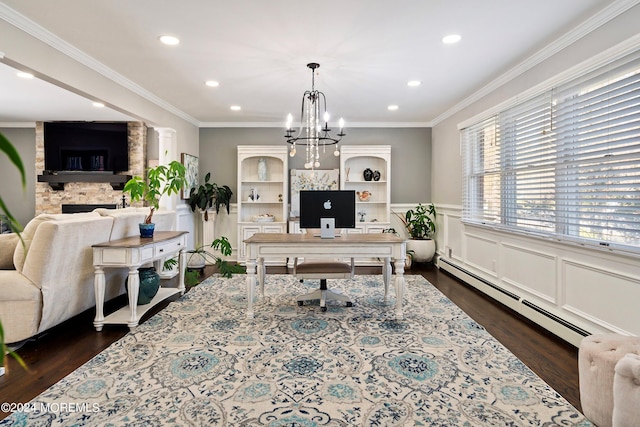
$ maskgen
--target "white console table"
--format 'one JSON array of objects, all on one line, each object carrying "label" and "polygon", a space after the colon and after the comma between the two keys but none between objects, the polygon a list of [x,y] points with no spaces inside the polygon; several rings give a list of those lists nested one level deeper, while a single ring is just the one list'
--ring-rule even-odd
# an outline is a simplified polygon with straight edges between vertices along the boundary
[{"label": "white console table", "polygon": [[[185,250],[187,246],[187,231],[156,231],[153,238],[143,238],[135,236],[93,245],[93,263],[95,271],[95,277],[94,281],[96,304],[96,315],[93,323],[97,331],[101,331],[104,324],[126,324],[131,328],[135,328],[144,314],[160,302],[177,293],[184,293],[185,289],[184,282]],[[139,290],[139,281],[138,268],[146,263],[153,262],[157,272],[161,271],[162,260],[179,254],[179,288],[161,288],[149,304],[137,305]],[[105,288],[105,279],[104,268],[128,268],[128,305],[106,317],[103,312]]]}]

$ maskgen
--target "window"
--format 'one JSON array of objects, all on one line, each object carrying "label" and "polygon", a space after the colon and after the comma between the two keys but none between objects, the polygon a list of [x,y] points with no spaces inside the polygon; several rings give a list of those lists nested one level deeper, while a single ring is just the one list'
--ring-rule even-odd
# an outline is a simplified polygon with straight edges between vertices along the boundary
[{"label": "window", "polygon": [[640,253],[640,51],[636,51],[603,67],[506,108],[461,130],[464,182],[463,221],[488,225],[506,230],[531,232],[562,239],[607,246],[620,246]]}]

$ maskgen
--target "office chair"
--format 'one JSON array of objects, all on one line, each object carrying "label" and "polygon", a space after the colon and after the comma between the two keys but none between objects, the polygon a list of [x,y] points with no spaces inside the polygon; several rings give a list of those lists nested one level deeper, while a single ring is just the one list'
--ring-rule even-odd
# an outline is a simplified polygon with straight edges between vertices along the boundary
[{"label": "office chair", "polygon": [[326,301],[336,300],[346,302],[346,307],[351,307],[352,303],[347,295],[334,292],[327,288],[327,279],[352,279],[355,271],[354,258],[350,258],[350,263],[343,262],[338,260],[308,260],[298,263],[297,256],[294,260],[293,275],[302,282],[304,279],[320,280],[320,288],[296,299],[299,306],[303,305],[305,301],[316,300],[320,300],[320,307],[323,312],[327,310]]}]

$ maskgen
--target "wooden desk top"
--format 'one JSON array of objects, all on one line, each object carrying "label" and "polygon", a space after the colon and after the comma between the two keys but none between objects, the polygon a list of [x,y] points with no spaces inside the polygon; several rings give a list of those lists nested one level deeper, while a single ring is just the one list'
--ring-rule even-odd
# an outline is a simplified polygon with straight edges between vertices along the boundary
[{"label": "wooden desk top", "polygon": [[263,244],[268,243],[291,244],[304,243],[327,244],[333,244],[374,243],[399,243],[404,242],[407,240],[391,233],[352,233],[340,234],[340,236],[332,239],[324,238],[308,233],[297,233],[293,234],[285,233],[257,233],[243,241],[248,244],[255,243]]},{"label": "wooden desk top", "polygon": [[141,247],[158,243],[164,242],[188,233],[188,231],[155,231],[153,238],[142,238],[139,236],[132,236],[121,239],[111,241],[92,245],[92,247],[128,248]]}]

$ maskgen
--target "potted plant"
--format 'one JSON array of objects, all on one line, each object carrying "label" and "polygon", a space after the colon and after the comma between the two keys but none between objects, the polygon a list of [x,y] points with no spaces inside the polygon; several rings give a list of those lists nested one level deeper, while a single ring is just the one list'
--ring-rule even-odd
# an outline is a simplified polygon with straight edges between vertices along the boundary
[{"label": "potted plant", "polygon": [[[19,154],[13,145],[0,133],[0,151],[2,151],[16,167],[20,173],[21,177],[21,183],[24,191],[26,188],[26,177],[23,163]],[[11,348],[7,347],[5,343],[3,326],[0,320],[0,371],[0,375],[2,375],[6,369],[6,362],[5,355],[11,355],[26,371],[27,367],[23,360]],[[1,197],[0,196],[0,209],[8,219],[10,228],[20,235],[21,227],[11,214]]]},{"label": "potted plant", "polygon": [[435,207],[432,202],[430,205],[426,206],[419,204],[413,209],[408,210],[404,216],[396,214],[402,221],[411,239],[407,243],[407,251],[412,251],[412,255],[413,261],[420,262],[430,262],[435,253],[435,241],[432,239],[436,232],[436,212]]},{"label": "potted plant", "polygon": [[[238,274],[245,273],[245,268],[237,264],[231,264],[208,250],[206,245],[202,245],[194,249],[187,251],[187,264],[185,267],[185,286],[193,286],[199,283],[199,276],[206,263],[207,259],[212,260],[222,277],[231,278],[233,274]],[[219,251],[223,256],[228,256],[232,254],[232,249],[231,244],[226,237],[222,236],[217,238],[208,246],[215,251]],[[164,266],[168,269],[178,264],[178,262],[176,258],[165,261]]]},{"label": "potted plant", "polygon": [[147,203],[150,208],[150,213],[140,225],[140,231],[141,237],[153,237],[153,231],[155,226],[152,222],[153,212],[159,208],[160,198],[164,195],[176,194],[186,185],[186,170],[185,166],[175,160],[166,165],[160,165],[154,168],[149,168],[147,172],[147,180],[137,176],[132,177],[124,186],[123,193],[130,193],[131,203],[142,200]]},{"label": "potted plant", "polygon": [[227,185],[219,186],[215,183],[209,183],[211,173],[207,173],[205,177],[204,183],[197,188],[192,188],[187,202],[194,213],[197,207],[204,212],[204,217],[205,221],[208,221],[208,214],[207,209],[215,205],[216,213],[219,213],[220,206],[225,206],[228,214],[230,211],[230,200],[233,193],[231,189]]}]

